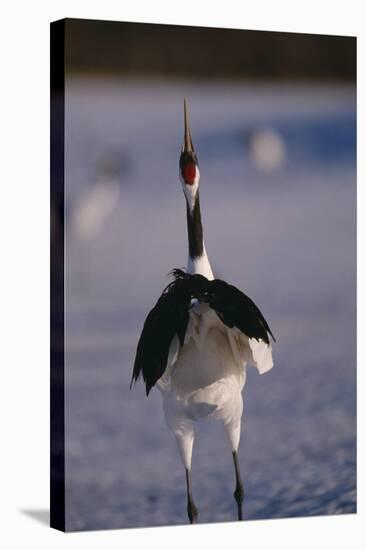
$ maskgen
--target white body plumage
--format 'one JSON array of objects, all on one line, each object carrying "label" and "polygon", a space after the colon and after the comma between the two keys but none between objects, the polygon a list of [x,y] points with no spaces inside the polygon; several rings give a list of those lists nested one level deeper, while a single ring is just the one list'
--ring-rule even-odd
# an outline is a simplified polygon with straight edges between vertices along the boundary
[{"label": "white body plumage", "polygon": [[175,336],[170,348],[167,370],[157,384],[163,395],[165,417],[168,425],[175,435],[182,460],[186,468],[190,469],[194,436],[194,422],[202,419],[213,418],[223,422],[232,452],[237,450],[239,445],[242,414],[243,410],[242,391],[245,384],[247,363],[253,363],[261,374],[268,371],[273,365],[271,346],[255,339],[250,339],[236,328],[229,329],[208,305],[197,303],[190,310],[190,316],[183,347]]}]

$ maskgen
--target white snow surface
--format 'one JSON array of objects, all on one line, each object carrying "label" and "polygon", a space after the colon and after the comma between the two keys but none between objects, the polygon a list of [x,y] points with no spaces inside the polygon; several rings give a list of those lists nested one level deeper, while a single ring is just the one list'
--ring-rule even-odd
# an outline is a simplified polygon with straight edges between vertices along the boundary
[{"label": "white snow surface", "polygon": [[[167,273],[173,268],[185,266],[187,254],[185,204],[177,170],[183,134],[183,96],[188,97],[192,136],[200,164],[200,195],[206,247],[215,276],[238,286],[258,304],[278,341],[273,345],[274,369],[260,377],[256,369],[249,369],[244,394],[244,420],[239,454],[245,489],[244,515],[246,520],[313,515],[352,513],[356,511],[356,237],[355,89],[343,86],[229,84],[78,79],[67,80],[66,123],[66,408],[66,529],[77,530],[187,524],[184,474],[174,438],[165,425],[160,392],[154,388],[147,399],[142,382],[129,391],[135,349],[146,316],[169,280]],[[198,424],[192,466],[193,489],[200,522],[235,521],[234,476],[231,454],[221,426],[212,420]],[[101,159],[121,156],[120,185],[114,208],[109,200],[107,214],[95,224],[87,220],[87,197],[106,175],[95,169]],[[249,156],[249,136],[262,127],[274,129],[286,147],[286,161],[271,174],[258,169]],[[78,208],[82,208],[83,227],[93,227],[87,238],[74,229]]]}]

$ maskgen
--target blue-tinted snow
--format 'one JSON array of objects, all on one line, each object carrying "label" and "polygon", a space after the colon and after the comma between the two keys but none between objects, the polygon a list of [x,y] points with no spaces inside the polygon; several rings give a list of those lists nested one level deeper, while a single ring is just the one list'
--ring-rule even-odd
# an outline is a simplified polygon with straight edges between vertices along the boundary
[{"label": "blue-tinted snow", "polygon": [[[69,79],[67,89],[66,118],[67,253],[66,258],[66,421],[67,529],[72,530],[186,524],[185,475],[172,437],[165,425],[158,390],[146,398],[142,384],[128,390],[137,340],[145,317],[168,280],[167,272],[186,263],[185,205],[177,173],[183,126],[183,94],[189,99],[193,140],[199,157],[201,174],[201,200],[206,247],[216,275],[237,285],[258,303],[278,340],[274,347],[275,368],[261,377],[251,368],[244,393],[244,415],[240,459],[246,492],[245,519],[252,519],[356,512],[356,435],[355,401],[356,391],[356,243],[355,90],[340,86],[289,86],[179,83],[167,85],[158,83]],[[235,521],[234,478],[231,455],[219,424],[207,422],[198,425],[193,458],[193,488],[201,522]],[[119,185],[118,201],[90,237],[77,231],[76,221],[94,185]],[[269,128],[282,139],[288,156],[280,169],[270,174],[262,172],[249,155],[248,141],[253,133]],[[93,204],[85,209],[93,226]]]}]

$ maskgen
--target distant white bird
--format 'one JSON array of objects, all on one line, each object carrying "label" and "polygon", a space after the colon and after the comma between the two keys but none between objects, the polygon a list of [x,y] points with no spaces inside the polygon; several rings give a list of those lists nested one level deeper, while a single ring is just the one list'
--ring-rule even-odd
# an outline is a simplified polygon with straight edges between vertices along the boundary
[{"label": "distant white bird", "polygon": [[258,129],[252,133],[249,142],[249,150],[250,156],[259,170],[265,173],[270,174],[280,169],[285,164],[287,153],[285,143],[280,134],[273,129]]},{"label": "distant white bird", "polygon": [[261,374],[273,367],[270,335],[274,339],[266,320],[252,300],[235,287],[214,277],[208,258],[203,240],[198,186],[200,177],[197,157],[194,150],[188,120],[186,101],[184,101],[184,117],[185,127],[184,142],[180,158],[180,177],[186,201],[189,251],[187,272],[177,269],[173,270],[174,280],[166,287],[154,308],[148,314],[138,344],[131,383],[138,380],[141,373],[145,382],[147,395],[155,384],[161,391],[166,421],[175,436],[186,473],[187,499],[187,510],[190,523],[196,523],[198,512],[193,500],[191,480],[191,466],[194,437],[194,423],[199,420],[209,418],[217,419],[223,422],[232,453],[235,468],[236,486],[234,494],[237,503],[238,519],[242,519],[242,505],[244,494],[237,455],[240,438],[243,406],[242,393],[246,377],[246,366],[249,361],[255,364]]}]

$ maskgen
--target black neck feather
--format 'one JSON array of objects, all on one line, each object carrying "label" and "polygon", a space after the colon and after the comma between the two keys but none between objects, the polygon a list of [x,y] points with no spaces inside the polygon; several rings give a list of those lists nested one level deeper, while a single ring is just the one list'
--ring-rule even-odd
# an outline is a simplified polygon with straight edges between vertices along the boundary
[{"label": "black neck feather", "polygon": [[198,191],[196,198],[192,211],[191,211],[187,201],[187,224],[188,232],[189,254],[190,258],[194,259],[203,255],[203,234],[201,218],[200,205]]}]

